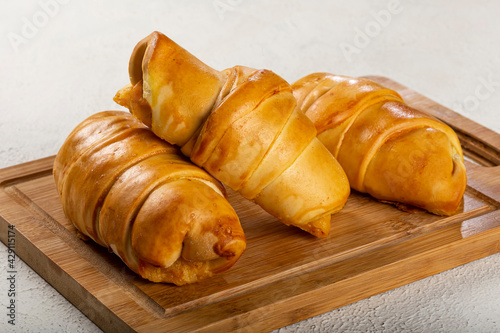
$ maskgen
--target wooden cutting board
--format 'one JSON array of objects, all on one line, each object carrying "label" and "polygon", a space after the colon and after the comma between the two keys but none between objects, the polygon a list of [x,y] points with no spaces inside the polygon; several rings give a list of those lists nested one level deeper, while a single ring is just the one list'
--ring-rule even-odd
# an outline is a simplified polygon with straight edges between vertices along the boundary
[{"label": "wooden cutting board", "polygon": [[388,204],[380,203],[368,196],[354,192],[341,212],[333,216],[331,235],[325,239],[317,239],[296,228],[287,227],[234,192],[229,191],[229,199],[239,215],[247,237],[247,249],[235,266],[227,272],[197,284],[179,287],[147,282],[133,273],[113,254],[93,243],[85,243],[76,237],[75,228],[64,216],[52,177],[53,156],[0,170],[0,239],[7,244],[8,226],[15,225],[16,253],[70,301],[106,332],[137,332],[249,331],[254,332],[276,329],[495,253],[500,251],[500,135],[487,129],[411,90],[384,77],[369,77],[400,92],[408,103],[439,118],[454,128],[460,137],[467,159],[468,186],[463,201],[463,211],[451,217],[441,217],[422,212],[403,212]]}]

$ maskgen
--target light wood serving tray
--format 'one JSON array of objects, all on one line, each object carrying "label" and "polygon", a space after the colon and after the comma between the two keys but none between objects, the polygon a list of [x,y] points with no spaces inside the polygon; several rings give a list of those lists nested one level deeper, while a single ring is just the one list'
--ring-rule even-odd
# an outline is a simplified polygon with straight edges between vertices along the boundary
[{"label": "light wood serving tray", "polygon": [[463,211],[451,217],[441,217],[422,212],[407,213],[358,193],[352,193],[344,209],[333,216],[331,235],[325,239],[317,239],[296,228],[286,227],[256,206],[229,190],[229,199],[239,215],[247,237],[247,250],[231,270],[197,284],[178,287],[172,285],[150,283],[140,278],[128,269],[118,257],[92,242],[86,243],[76,237],[75,228],[64,216],[52,176],[53,156],[0,170],[0,239],[6,244],[8,225],[14,225],[16,232],[16,251],[19,256],[79,309],[105,331],[114,332],[136,331],[140,332],[249,331],[267,331],[291,324],[365,298],[490,255],[500,251],[500,135],[466,118],[395,82],[383,77],[369,77],[374,80],[400,92],[409,104],[446,122],[458,133],[467,157],[468,186],[463,200]]}]

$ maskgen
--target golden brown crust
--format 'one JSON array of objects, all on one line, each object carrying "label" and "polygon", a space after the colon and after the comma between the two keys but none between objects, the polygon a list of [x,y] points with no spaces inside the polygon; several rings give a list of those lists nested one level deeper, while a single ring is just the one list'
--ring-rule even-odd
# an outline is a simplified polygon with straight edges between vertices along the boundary
[{"label": "golden brown crust", "polygon": [[133,86],[132,84],[128,85],[122,89],[115,95],[114,100],[117,103],[121,105],[127,105],[127,109],[128,108],[133,111],[134,116],[137,118],[147,126],[150,127],[152,126],[152,113],[151,108],[145,98],[143,98],[142,93],[143,92],[142,79]]},{"label": "golden brown crust", "polygon": [[179,284],[195,282],[230,268],[240,257],[246,246],[245,237],[237,216],[225,198],[223,186],[204,171],[179,155],[178,149],[158,138],[146,127],[131,115],[124,112],[103,112],[94,115],[85,120],[69,135],[56,157],[54,165],[54,176],[65,214],[75,225],[81,234],[112,250],[134,271],[151,280]]},{"label": "golden brown crust", "polygon": [[[213,176],[248,199],[256,202],[287,225],[294,225],[316,235],[328,235],[330,215],[342,208],[346,201],[350,190],[345,173],[328,151],[317,147],[322,145],[316,137],[316,129],[310,120],[299,112],[289,84],[273,72],[237,66],[219,72],[206,65],[162,34],[155,32],[149,36],[147,47],[139,43],[131,57],[133,84],[140,81],[137,64],[142,63],[143,96],[151,107],[152,130],[159,136],[173,144],[181,146],[183,152],[196,164],[204,168]],[[135,109],[136,101],[118,98],[117,102],[126,107],[134,114],[143,114]],[[129,99],[140,99],[136,96],[128,94]],[[313,189],[313,184],[322,184]]]},{"label": "golden brown crust", "polygon": [[[160,137],[172,144],[184,145],[205,120],[211,109],[223,84],[224,75],[207,66],[162,34],[155,32],[150,37],[144,54],[133,52],[130,63],[142,61],[143,96],[148,102],[152,110],[152,130]],[[165,71],[165,68],[176,68],[172,71]]]},{"label": "golden brown crust", "polygon": [[318,132],[318,137],[338,160],[346,172],[352,189],[368,193],[383,201],[397,202],[422,208],[436,214],[447,215],[455,213],[460,205],[466,185],[466,175],[461,146],[455,133],[451,128],[434,118],[408,106],[397,92],[364,78],[352,78],[324,73],[314,73],[299,80],[293,84],[294,94],[303,112],[314,122]]}]

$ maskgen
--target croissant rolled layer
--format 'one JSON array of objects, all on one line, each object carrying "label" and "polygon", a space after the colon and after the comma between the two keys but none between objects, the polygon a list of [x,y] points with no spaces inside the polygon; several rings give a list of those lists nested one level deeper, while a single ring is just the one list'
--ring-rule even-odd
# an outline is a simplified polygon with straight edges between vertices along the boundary
[{"label": "croissant rolled layer", "polygon": [[246,246],[246,240],[237,215],[225,197],[224,189],[221,184],[203,170],[185,159],[177,148],[156,137],[150,130],[129,113],[117,111],[106,111],[91,116],[78,125],[68,137],[58,152],[54,164],[54,177],[64,212],[80,233],[111,250],[122,259],[127,266],[144,278],[157,282],[169,282],[179,285],[196,282],[229,269],[240,257]]},{"label": "croissant rolled layer", "polygon": [[223,183],[259,205],[287,225],[293,225],[320,237],[328,235],[330,227],[330,216],[344,206],[350,190],[345,172],[316,136],[316,129],[310,120],[299,111],[290,84],[269,70],[257,70],[239,65],[219,72],[206,65],[161,33],[155,32],[138,43],[132,54],[129,67],[130,83],[119,91],[115,97],[117,103],[126,107],[158,136],[170,143],[180,146],[183,153]]},{"label": "croissant rolled layer", "polygon": [[337,159],[347,174],[351,187],[358,191],[367,193],[380,200],[401,203],[421,208],[438,215],[451,215],[459,209],[467,182],[462,150],[456,133],[448,126],[434,118],[407,105],[398,93],[365,78],[353,78],[325,73],[314,73],[299,80],[292,85],[294,94],[302,111],[312,120],[317,129],[319,139]]}]

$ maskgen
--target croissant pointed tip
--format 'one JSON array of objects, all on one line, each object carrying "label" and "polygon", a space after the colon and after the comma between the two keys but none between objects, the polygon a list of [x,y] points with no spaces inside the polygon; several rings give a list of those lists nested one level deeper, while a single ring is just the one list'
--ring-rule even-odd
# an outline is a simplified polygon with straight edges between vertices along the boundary
[{"label": "croissant pointed tip", "polygon": [[310,222],[303,226],[299,226],[301,229],[307,232],[316,237],[321,238],[325,238],[329,236],[330,230],[331,215],[327,215],[315,220]]}]

